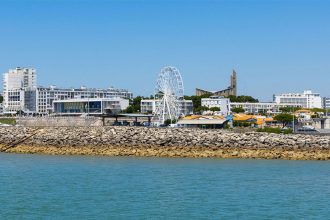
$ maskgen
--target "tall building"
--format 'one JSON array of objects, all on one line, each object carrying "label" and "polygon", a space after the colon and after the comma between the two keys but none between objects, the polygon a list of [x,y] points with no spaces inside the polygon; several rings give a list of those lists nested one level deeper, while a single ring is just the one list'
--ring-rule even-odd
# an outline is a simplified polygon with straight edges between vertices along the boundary
[{"label": "tall building", "polygon": [[207,94],[212,94],[212,96],[222,96],[227,97],[231,95],[233,96],[237,96],[237,75],[235,70],[233,70],[233,71],[230,78],[230,85],[227,89],[216,91],[203,90],[203,89],[196,88],[196,96],[201,96]]},{"label": "tall building", "polygon": [[26,109],[26,105],[25,92],[28,91],[32,91],[36,89],[37,85],[37,79],[36,70],[32,68],[22,68],[18,67],[15,69],[11,69],[6,73],[3,74],[3,90],[4,98],[3,107],[5,113],[15,113],[20,110],[22,111]]},{"label": "tall building", "polygon": [[3,107],[4,114],[14,114],[18,111],[22,111],[26,113],[49,114],[53,112],[53,102],[57,100],[102,98],[112,98],[119,97],[125,99],[129,99],[133,98],[133,93],[123,89],[117,89],[113,88],[105,89],[88,88],[84,87],[79,88],[61,89],[54,86],[46,88],[37,86],[37,77],[36,70],[32,68],[17,68],[9,71],[3,75],[4,100]]},{"label": "tall building", "polygon": [[289,93],[277,95],[274,95],[274,102],[278,104],[289,104],[300,105],[304,108],[322,108],[322,99],[319,93],[314,93],[310,90],[307,90],[302,93]]}]

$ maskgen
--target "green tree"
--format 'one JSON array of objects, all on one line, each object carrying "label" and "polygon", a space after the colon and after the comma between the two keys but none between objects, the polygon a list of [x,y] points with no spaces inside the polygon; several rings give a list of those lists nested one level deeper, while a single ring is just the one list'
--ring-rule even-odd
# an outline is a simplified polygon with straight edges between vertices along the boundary
[{"label": "green tree", "polygon": [[324,113],[327,111],[325,109],[317,108],[314,108],[310,109],[312,112],[317,113]]},{"label": "green tree", "polygon": [[204,111],[208,111],[210,109],[206,106],[201,106],[197,108],[196,107],[195,112],[196,112],[200,113]]},{"label": "green tree", "polygon": [[124,111],[123,109],[123,113],[134,113],[134,107],[132,105],[128,106]]},{"label": "green tree", "polygon": [[246,111],[241,107],[234,107],[236,108],[232,108],[231,111],[234,113],[243,113]]},{"label": "green tree", "polygon": [[3,96],[0,95],[0,103],[4,102],[3,101]]},{"label": "green tree", "polygon": [[192,100],[193,104],[193,111],[195,112],[199,112],[203,109],[201,105],[201,99],[204,98],[209,98],[212,94],[210,93],[208,94],[207,94],[200,96],[184,96],[184,99],[187,100]]},{"label": "green tree", "polygon": [[303,109],[300,107],[282,107],[281,106],[280,111],[284,113],[293,112]]},{"label": "green tree", "polygon": [[283,114],[279,114],[274,117],[275,120],[281,123],[282,123],[283,128],[289,124],[289,123],[293,121],[294,117],[293,115],[285,113],[281,113]]},{"label": "green tree", "polygon": [[168,120],[167,118],[164,122],[164,125],[169,126],[167,125],[174,124],[178,121],[174,119],[173,120],[169,119]]},{"label": "green tree", "polygon": [[220,108],[218,107],[212,107],[208,109],[211,111],[220,111]]},{"label": "green tree", "polygon": [[247,96],[243,95],[239,96],[234,96],[231,95],[227,97],[229,98],[231,102],[242,102],[255,103],[259,102],[259,100],[254,98],[251,96]]}]

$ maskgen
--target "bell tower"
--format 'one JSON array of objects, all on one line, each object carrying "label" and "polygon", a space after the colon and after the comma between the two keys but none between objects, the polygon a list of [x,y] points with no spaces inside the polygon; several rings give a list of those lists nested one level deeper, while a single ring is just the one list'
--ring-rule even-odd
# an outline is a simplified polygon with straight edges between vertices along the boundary
[{"label": "bell tower", "polygon": [[237,96],[237,74],[235,70],[234,69],[231,75],[231,83],[230,87],[231,91],[230,90],[231,95],[236,96]]}]

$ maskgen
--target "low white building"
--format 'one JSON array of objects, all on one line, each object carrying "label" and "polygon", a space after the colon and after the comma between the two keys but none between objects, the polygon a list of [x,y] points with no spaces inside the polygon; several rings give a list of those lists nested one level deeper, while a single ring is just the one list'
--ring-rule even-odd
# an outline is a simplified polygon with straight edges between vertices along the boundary
[{"label": "low white building", "polygon": [[74,115],[89,114],[93,115],[108,114],[115,114],[125,109],[129,106],[129,100],[118,97],[113,98],[95,98],[87,99],[89,98],[80,99],[58,100],[54,101],[54,111],[53,109],[54,114],[65,115]]},{"label": "low white building", "polygon": [[307,90],[302,93],[287,93],[278,95],[274,95],[274,102],[278,104],[300,105],[304,108],[322,108],[322,99],[319,93],[314,93],[310,90]]},{"label": "low white building", "polygon": [[[159,105],[160,100],[150,99],[144,99],[146,100],[141,100],[141,105],[140,109],[141,113],[146,114],[146,113],[153,114],[155,113],[157,105],[158,107]],[[181,99],[179,109],[180,107],[180,113],[184,115],[193,114],[193,104],[192,100],[182,100]]]},{"label": "low white building", "polygon": [[226,116],[227,115],[230,113],[231,106],[230,105],[230,100],[229,98],[225,98],[221,96],[212,96],[208,98],[202,98],[201,101],[201,106],[204,106],[209,108],[216,107],[220,108],[220,110],[221,114]]},{"label": "low white building", "polygon": [[300,104],[279,104],[272,102],[264,102],[252,103],[236,102],[232,102],[230,103],[231,109],[236,108],[243,108],[246,114],[247,113],[255,114],[262,113],[279,113],[281,108],[286,107],[302,107],[302,105]]}]

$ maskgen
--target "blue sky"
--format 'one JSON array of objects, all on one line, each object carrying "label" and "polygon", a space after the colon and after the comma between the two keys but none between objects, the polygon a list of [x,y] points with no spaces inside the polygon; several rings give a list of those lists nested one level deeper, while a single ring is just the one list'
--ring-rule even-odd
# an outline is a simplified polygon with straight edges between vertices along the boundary
[{"label": "blue sky", "polygon": [[238,94],[252,95],[262,100],[271,100],[274,93],[289,92],[299,92],[305,89],[311,89],[325,96],[330,95],[330,1],[310,0],[222,0],[215,1],[197,0],[72,0],[0,0],[0,73],[17,66],[34,66],[38,72],[38,84],[45,86],[54,84],[60,87],[77,87],[81,85],[104,88],[111,86],[130,89],[136,95],[148,95],[153,93],[155,81],[161,68],[167,65],[176,66],[182,74],[185,87],[185,94],[192,95],[196,87],[213,90],[226,88],[229,84],[229,76],[233,68],[238,72]]}]

